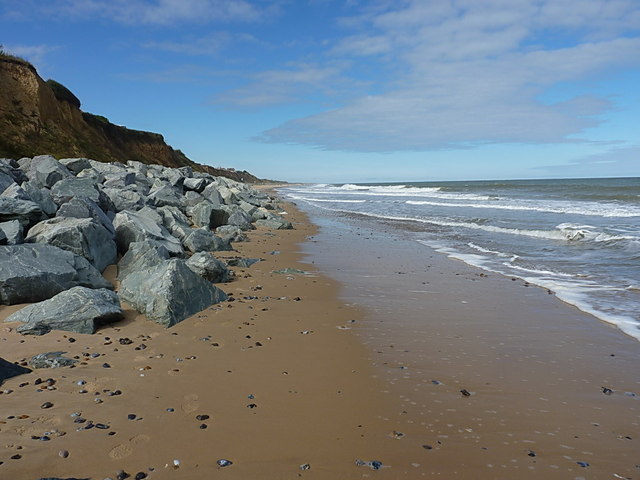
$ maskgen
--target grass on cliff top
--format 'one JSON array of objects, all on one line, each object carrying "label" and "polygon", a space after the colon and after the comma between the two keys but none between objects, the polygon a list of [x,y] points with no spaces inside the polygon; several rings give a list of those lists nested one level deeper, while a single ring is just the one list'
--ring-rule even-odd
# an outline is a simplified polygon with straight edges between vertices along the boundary
[{"label": "grass on cliff top", "polygon": [[34,70],[36,69],[32,64],[25,59],[21,57],[11,54],[5,50],[3,45],[0,44],[0,60],[8,61],[8,62],[20,64],[24,65]]}]

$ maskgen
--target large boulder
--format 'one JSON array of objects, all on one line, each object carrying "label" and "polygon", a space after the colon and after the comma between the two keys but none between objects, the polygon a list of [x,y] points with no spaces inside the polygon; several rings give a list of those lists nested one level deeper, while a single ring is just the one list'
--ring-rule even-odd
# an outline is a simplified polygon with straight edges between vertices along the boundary
[{"label": "large boulder", "polygon": [[1,169],[0,171],[0,194],[1,194],[9,187],[15,185],[17,185],[15,181],[14,182],[14,178],[7,173],[4,173]]},{"label": "large boulder", "polygon": [[129,273],[145,270],[156,266],[164,262],[170,258],[169,253],[165,247],[154,241],[131,242],[128,250],[118,263],[118,270],[117,277],[120,281],[126,277]]},{"label": "large boulder", "polygon": [[250,230],[254,228],[252,223],[253,221],[252,217],[239,207],[235,206],[224,206],[225,210],[230,213],[229,214],[226,220],[225,224],[235,226],[237,226],[243,230]]},{"label": "large boulder", "polygon": [[31,200],[39,205],[41,209],[46,215],[51,216],[55,215],[55,214],[58,209],[58,205],[53,201],[50,190],[47,188],[40,187],[32,181],[22,183],[22,187]]},{"label": "large boulder", "polygon": [[122,281],[120,287],[120,297],[141,313],[145,314],[148,318],[167,327],[172,326],[213,304],[223,301],[227,298],[226,294],[188,268],[182,259],[171,259],[155,267],[130,273]]},{"label": "large boulder", "polygon": [[23,244],[8,246],[0,246],[0,304],[11,305],[21,303],[36,302],[48,299],[63,291],[76,286],[84,286],[90,288],[105,288],[112,289],[113,287],[87,260],[80,256],[51,245],[39,244]]},{"label": "large boulder", "polygon": [[244,242],[249,241],[249,238],[245,232],[239,227],[231,225],[225,225],[218,227],[215,231],[217,235],[227,242]]},{"label": "large boulder", "polygon": [[27,306],[11,315],[4,321],[9,322],[19,322],[24,323],[16,329],[23,334],[42,335],[52,330],[61,330],[85,334],[94,333],[98,326],[116,321],[122,318],[122,311],[117,294],[111,290],[103,289],[92,289],[78,286],[62,292],[47,300]]},{"label": "large boulder", "polygon": [[148,201],[151,205],[158,207],[167,206],[171,206],[180,208],[183,207],[182,192],[175,187],[169,184],[164,184],[156,188],[154,188],[149,192]]},{"label": "large boulder", "polygon": [[29,230],[28,235],[25,239],[25,243],[39,243],[53,245],[81,256],[85,258],[101,272],[109,265],[114,264],[117,259],[117,248],[112,234],[102,225],[88,218],[57,217],[38,223]]},{"label": "large boulder", "polygon": [[77,175],[79,173],[83,170],[91,168],[91,163],[89,159],[85,158],[66,158],[64,159],[60,159],[59,162],[72,172]]},{"label": "large boulder", "polygon": [[50,155],[41,155],[33,158],[30,164],[29,172],[27,174],[30,180],[34,181],[38,186],[43,187],[50,188],[63,179],[74,176],[67,168]]},{"label": "large boulder", "polygon": [[197,204],[189,209],[187,212],[192,222],[195,226],[209,229],[213,229],[226,224],[230,214],[220,206],[217,206],[207,201],[205,201]]},{"label": "large boulder", "polygon": [[209,282],[218,283],[228,282],[232,278],[233,274],[223,262],[217,259],[209,253],[205,252],[200,252],[193,255],[186,261],[186,265],[193,271]]},{"label": "large boulder", "polygon": [[202,196],[208,200],[215,205],[220,205],[224,204],[224,200],[217,188],[216,184],[212,183],[207,185],[202,192]]},{"label": "large boulder", "polygon": [[191,252],[196,253],[196,252],[225,251],[230,251],[232,248],[229,241],[225,240],[206,229],[201,228],[199,229],[193,229],[183,242],[184,246]]},{"label": "large boulder", "polygon": [[4,222],[14,220],[18,220],[24,227],[28,227],[46,218],[46,216],[39,205],[32,201],[4,197],[0,197],[0,222]]},{"label": "large boulder", "polygon": [[20,375],[31,372],[31,369],[26,368],[7,361],[0,357],[0,386],[4,380]]},{"label": "large boulder", "polygon": [[73,198],[87,198],[99,205],[102,210],[106,212],[114,209],[111,200],[102,190],[93,178],[81,178],[71,177],[58,182],[51,190],[51,194],[54,201],[59,206],[69,201]]},{"label": "large boulder", "polygon": [[199,193],[203,191],[207,185],[207,181],[203,178],[185,178],[183,185],[184,190],[194,191]]},{"label": "large boulder", "polygon": [[158,224],[154,218],[150,215],[145,214],[143,210],[136,212],[126,210],[118,213],[114,218],[113,223],[116,230],[116,240],[119,250],[123,253],[127,251],[130,243],[148,240],[156,241],[167,249],[171,255],[176,256],[183,255],[184,251],[179,240],[172,235],[164,226]]},{"label": "large boulder", "polygon": [[162,217],[162,223],[173,236],[183,241],[193,231],[190,225],[189,220],[181,210],[175,207],[169,206],[165,206],[157,209],[158,214]]},{"label": "large boulder", "polygon": [[265,219],[258,220],[254,223],[259,226],[263,226],[274,230],[293,229],[293,225],[288,221],[285,220],[281,217],[276,216],[272,216],[272,217]]},{"label": "large boulder", "polygon": [[0,222],[0,231],[4,235],[6,240],[5,243],[8,245],[14,245],[19,244],[24,242],[23,232],[23,228],[18,220],[13,220],[6,222]]},{"label": "large boulder", "polygon": [[57,217],[78,218],[87,218],[92,219],[97,223],[101,225],[109,231],[115,239],[115,229],[111,220],[97,204],[88,198],[74,198],[62,205],[56,214]]},{"label": "large boulder", "polygon": [[128,190],[113,188],[104,188],[103,191],[110,199],[115,209],[115,212],[120,212],[126,210],[137,211],[143,208],[146,202],[146,198],[134,189]]}]

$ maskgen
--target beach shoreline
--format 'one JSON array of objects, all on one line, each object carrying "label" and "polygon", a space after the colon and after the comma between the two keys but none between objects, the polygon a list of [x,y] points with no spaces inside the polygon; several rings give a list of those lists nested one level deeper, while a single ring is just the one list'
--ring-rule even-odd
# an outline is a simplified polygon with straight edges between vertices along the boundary
[{"label": "beach shoreline", "polygon": [[[545,318],[549,312],[577,320],[584,315],[537,289],[489,275],[435,253],[418,262],[410,245],[363,226],[334,231],[292,204],[283,205],[296,230],[249,231],[250,242],[233,244],[237,252],[216,252],[216,258],[246,257],[263,259],[249,268],[235,268],[235,280],[219,286],[233,297],[166,330],[128,309],[124,320],[89,336],[55,331],[41,337],[21,337],[10,323],[2,325],[2,357],[13,362],[44,351],[62,350],[86,363],[73,368],[42,370],[7,380],[0,386],[2,407],[0,473],[8,478],[71,477],[99,479],[116,478],[120,469],[134,477],[141,472],[153,479],[202,478],[217,474],[232,478],[419,478],[443,475],[458,478],[559,478],[635,478],[639,472],[634,455],[639,429],[638,398],[624,394],[640,390],[634,368],[639,357],[636,343],[614,330],[597,323],[599,343],[584,323],[530,325],[531,316]],[[87,423],[74,423],[78,417],[108,426],[77,431]],[[56,390],[43,390],[35,381],[52,377]],[[501,330],[505,310],[520,321]],[[365,277],[366,269],[376,270],[388,278]],[[14,307],[0,307],[3,320]],[[601,392],[604,384],[613,387],[611,396]],[[217,460],[230,460],[230,466],[220,467]],[[49,432],[50,441],[34,440]]]}]

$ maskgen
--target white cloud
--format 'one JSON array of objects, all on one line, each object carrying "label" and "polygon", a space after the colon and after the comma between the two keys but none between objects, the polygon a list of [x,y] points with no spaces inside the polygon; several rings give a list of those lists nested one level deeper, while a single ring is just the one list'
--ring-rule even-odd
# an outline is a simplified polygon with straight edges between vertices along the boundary
[{"label": "white cloud", "polygon": [[574,98],[550,104],[540,101],[541,94],[559,82],[579,82],[610,70],[640,67],[640,4],[635,0],[584,0],[576,4],[575,0],[459,0],[453,3],[434,0],[403,1],[402,7],[341,20],[343,24],[359,31],[347,36],[330,50],[332,55],[350,58],[355,62],[376,62],[391,79],[382,93],[353,99],[341,107],[315,115],[290,121],[263,133],[262,141],[306,144],[326,149],[369,151],[417,150],[464,147],[488,143],[559,143],[576,141],[586,128],[596,126],[600,115],[612,107],[607,100],[577,91]]},{"label": "white cloud", "polygon": [[61,0],[47,6],[35,0],[25,0],[17,4],[12,5],[9,10],[12,16],[32,16],[37,12],[69,19],[78,18],[82,19],[99,17],[125,24],[170,25],[185,23],[200,23],[238,21],[253,22],[261,19],[275,11],[279,8],[278,2],[273,2],[265,7],[248,0]]}]

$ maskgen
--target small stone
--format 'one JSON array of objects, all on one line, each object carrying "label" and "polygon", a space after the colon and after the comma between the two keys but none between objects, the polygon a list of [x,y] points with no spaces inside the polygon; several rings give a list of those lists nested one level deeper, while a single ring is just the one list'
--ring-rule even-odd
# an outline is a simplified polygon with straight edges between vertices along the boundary
[{"label": "small stone", "polygon": [[247,408],[252,409],[257,408],[257,404],[253,403],[247,405]]},{"label": "small stone", "polygon": [[200,429],[204,429],[208,428],[207,424],[204,424],[204,423],[199,426]]},{"label": "small stone", "polygon": [[147,478],[147,474],[144,472],[138,472],[135,477],[136,480],[142,480],[146,478]]},{"label": "small stone", "polygon": [[197,415],[196,418],[198,421],[202,421],[206,420],[210,418],[210,416],[205,414],[199,414],[201,415]]},{"label": "small stone", "polygon": [[382,462],[375,460],[373,461],[371,461],[369,465],[374,470],[378,470],[383,466]]},{"label": "small stone", "polygon": [[14,455],[10,457],[10,458],[14,460],[20,459],[23,457],[19,454],[14,454]]},{"label": "small stone", "polygon": [[136,414],[128,414],[127,417],[128,420],[135,420],[137,416]]},{"label": "small stone", "polygon": [[175,410],[174,408],[170,407],[165,410],[168,412],[174,412]]},{"label": "small stone", "polygon": [[613,390],[607,387],[600,387],[602,388],[602,392],[606,395],[611,395],[613,392]]},{"label": "small stone", "polygon": [[529,450],[527,454],[528,456],[532,457],[536,457],[536,453],[534,451],[530,450]]},{"label": "small stone", "polygon": [[53,407],[54,404],[51,402],[46,402],[42,404],[40,408],[43,409],[47,409]]},{"label": "small stone", "polygon": [[221,459],[216,462],[219,467],[226,467],[232,465],[233,463],[232,461],[225,459]]},{"label": "small stone", "polygon": [[102,367],[105,368],[111,368],[111,365],[110,364],[105,362],[106,363],[103,363]]},{"label": "small stone", "polygon": [[124,480],[130,477],[130,474],[129,474],[123,470],[119,470],[116,475],[116,479],[119,480]]},{"label": "small stone", "polygon": [[68,458],[69,454],[69,451],[65,450],[61,450],[58,455],[62,458]]},{"label": "small stone", "polygon": [[588,462],[580,461],[575,462],[580,466],[584,468],[587,467],[591,466],[590,465]]},{"label": "small stone", "polygon": [[467,391],[469,390],[463,389],[459,391],[463,396],[467,397],[471,396],[471,392]]},{"label": "small stone", "polygon": [[311,468],[310,464],[306,463],[299,466],[300,470],[309,470]]},{"label": "small stone", "polygon": [[110,427],[108,425],[100,423],[96,423],[98,424],[95,424],[95,427],[99,429],[109,429]]}]

